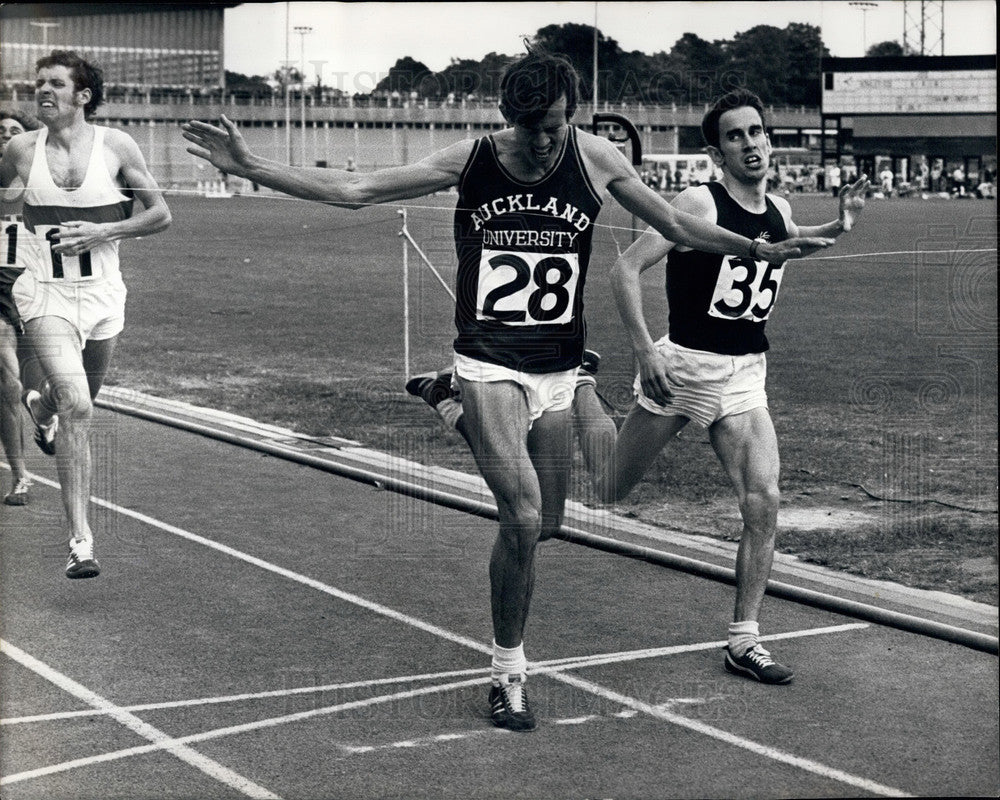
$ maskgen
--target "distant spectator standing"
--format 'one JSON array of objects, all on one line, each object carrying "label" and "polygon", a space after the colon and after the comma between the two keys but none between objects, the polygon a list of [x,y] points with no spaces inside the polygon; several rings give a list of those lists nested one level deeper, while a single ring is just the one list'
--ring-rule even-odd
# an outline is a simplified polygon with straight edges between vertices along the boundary
[{"label": "distant spectator standing", "polygon": [[891,197],[893,189],[894,176],[890,167],[886,166],[879,174],[881,193],[887,197]]},{"label": "distant spectator standing", "polygon": [[952,173],[952,194],[958,197],[964,197],[966,194],[965,180],[966,181],[965,173],[961,165],[958,165]]},{"label": "distant spectator standing", "polygon": [[838,195],[841,184],[841,169],[836,165],[831,165],[827,170],[829,186],[834,196]]}]

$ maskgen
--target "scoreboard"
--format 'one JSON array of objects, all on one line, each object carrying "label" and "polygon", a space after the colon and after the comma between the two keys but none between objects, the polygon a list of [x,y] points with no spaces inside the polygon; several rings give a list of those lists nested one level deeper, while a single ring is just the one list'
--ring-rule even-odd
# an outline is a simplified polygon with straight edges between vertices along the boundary
[{"label": "scoreboard", "polygon": [[995,114],[997,95],[996,56],[960,56],[950,57],[904,56],[879,58],[828,58],[823,60],[822,110],[824,114]]},{"label": "scoreboard", "polygon": [[973,70],[937,71],[848,72],[828,73],[829,79],[824,79],[822,106],[825,113],[863,114],[868,113],[881,114],[996,113],[997,76],[994,70]]}]

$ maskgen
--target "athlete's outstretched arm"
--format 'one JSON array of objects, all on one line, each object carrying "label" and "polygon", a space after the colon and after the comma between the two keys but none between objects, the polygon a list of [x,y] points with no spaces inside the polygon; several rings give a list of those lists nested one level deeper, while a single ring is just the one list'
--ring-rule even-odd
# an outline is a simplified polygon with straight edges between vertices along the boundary
[{"label": "athlete's outstretched arm", "polygon": [[252,153],[236,126],[222,115],[221,127],[198,121],[192,121],[182,127],[184,138],[196,146],[187,148],[187,152],[208,161],[220,170],[299,198],[317,201],[355,209],[369,204],[390,202],[424,196],[457,185],[472,148],[471,141],[460,142],[411,165],[363,173],[323,168],[289,166],[265,159]]},{"label": "athlete's outstretched arm", "polygon": [[866,175],[862,175],[855,183],[842,187],[839,193],[839,210],[838,219],[826,224],[818,226],[797,226],[793,224],[789,226],[789,235],[809,237],[817,236],[826,237],[837,237],[842,233],[851,230],[857,222],[865,205],[865,200],[870,187],[870,182]]},{"label": "athlete's outstretched arm", "polygon": [[833,240],[820,238],[788,239],[778,243],[756,242],[727,230],[707,220],[674,208],[657,193],[643,183],[632,166],[610,141],[590,134],[581,134],[578,140],[584,157],[598,190],[606,188],[620,204],[657,230],[669,241],[707,252],[753,257],[775,263],[780,263],[829,246]]}]

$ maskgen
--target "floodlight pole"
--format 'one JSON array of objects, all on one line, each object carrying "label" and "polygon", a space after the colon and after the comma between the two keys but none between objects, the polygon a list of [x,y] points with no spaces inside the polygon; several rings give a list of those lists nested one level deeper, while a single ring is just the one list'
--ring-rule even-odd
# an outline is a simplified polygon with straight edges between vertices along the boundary
[{"label": "floodlight pole", "polygon": [[595,1],[594,6],[594,20],[593,45],[593,113],[597,114],[598,108],[598,30],[597,23],[598,5]]},{"label": "floodlight pole", "polygon": [[286,149],[286,162],[290,167],[292,163],[291,148],[291,135],[290,92],[289,79],[290,65],[289,42],[290,35],[289,26],[290,3],[286,1],[285,30],[285,56],[282,73],[284,88],[285,145]]},{"label": "floodlight pole", "polygon": [[863,19],[863,45],[862,56],[864,57],[867,53],[867,41],[866,24],[867,12],[878,7],[878,2],[871,2],[867,0],[850,0],[849,5],[857,10],[861,11]]},{"label": "floodlight pole", "polygon": [[305,80],[304,37],[312,31],[311,26],[295,26],[294,31],[300,35],[300,75],[301,87],[300,91],[301,99],[301,166],[306,166],[306,121]]}]

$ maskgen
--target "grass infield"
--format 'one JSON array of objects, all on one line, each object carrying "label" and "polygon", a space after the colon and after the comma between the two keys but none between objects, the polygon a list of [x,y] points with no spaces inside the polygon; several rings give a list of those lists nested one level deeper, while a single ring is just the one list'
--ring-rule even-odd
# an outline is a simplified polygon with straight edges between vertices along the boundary
[{"label": "grass infield", "polygon": [[[782,452],[782,502],[778,548],[815,562],[864,575],[997,603],[997,311],[996,206],[992,201],[871,200],[859,229],[843,236],[828,257],[788,263],[776,308],[769,321],[769,398]],[[424,404],[404,394],[402,245],[398,204],[354,212],[273,196],[238,196],[226,200],[171,194],[174,223],[166,233],[122,245],[122,262],[130,292],[126,326],[108,383],[227,410],[311,434],[345,436],[416,461],[475,471],[472,458],[457,435],[444,429]],[[718,537],[737,538],[741,526],[732,493],[702,430],[689,426],[618,510],[644,520]],[[599,222],[586,292],[589,346],[603,354],[598,390],[622,412],[631,400],[632,357],[612,300],[607,273],[616,253],[631,241],[631,218],[610,200]],[[453,306],[441,285],[410,251],[412,372],[439,368],[449,363]],[[406,204],[411,233],[447,281],[453,281],[455,264],[451,216],[455,195],[443,195]],[[646,272],[646,313],[655,337],[666,331],[663,269]],[[805,195],[790,198],[798,224],[824,223],[837,214],[833,197]],[[577,469],[574,494],[586,500],[586,481]]]}]

